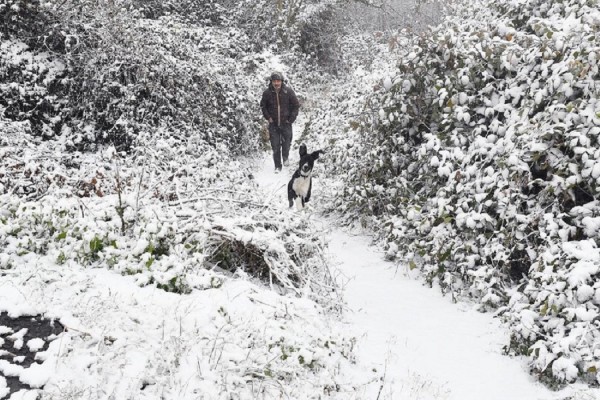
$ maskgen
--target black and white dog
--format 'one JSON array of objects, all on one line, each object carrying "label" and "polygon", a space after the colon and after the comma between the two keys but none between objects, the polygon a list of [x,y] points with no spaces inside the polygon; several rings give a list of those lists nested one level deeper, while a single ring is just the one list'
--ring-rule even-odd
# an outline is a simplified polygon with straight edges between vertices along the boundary
[{"label": "black and white dog", "polygon": [[301,210],[310,199],[312,186],[312,172],[315,160],[323,153],[322,149],[308,154],[306,145],[302,144],[299,149],[300,160],[299,163],[299,167],[294,173],[288,184],[288,193],[289,207],[291,208],[296,200],[299,198],[299,203],[297,203],[297,208]]}]

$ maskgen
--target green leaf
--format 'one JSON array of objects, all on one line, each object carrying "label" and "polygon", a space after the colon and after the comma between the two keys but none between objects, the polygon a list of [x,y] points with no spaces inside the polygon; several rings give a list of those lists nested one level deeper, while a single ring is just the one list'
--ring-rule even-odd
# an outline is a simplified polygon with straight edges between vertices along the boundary
[{"label": "green leaf", "polygon": [[438,258],[439,262],[443,262],[449,258],[451,254],[452,248],[451,246],[445,253],[444,253],[438,256]]},{"label": "green leaf", "polygon": [[545,316],[547,313],[549,308],[548,303],[548,301],[546,301],[543,305],[540,311],[540,315]]},{"label": "green leaf", "polygon": [[57,257],[56,262],[59,265],[63,265],[66,261],[66,256],[62,250]]},{"label": "green leaf", "polygon": [[64,240],[67,236],[67,232],[65,231],[63,231],[57,235],[57,240]]},{"label": "green leaf", "polygon": [[146,246],[145,252],[147,252],[151,254],[154,254],[155,250],[155,247],[153,243],[151,241],[147,247]]},{"label": "green leaf", "polygon": [[93,253],[97,253],[103,249],[103,244],[101,239],[96,236],[90,241],[90,251]]}]

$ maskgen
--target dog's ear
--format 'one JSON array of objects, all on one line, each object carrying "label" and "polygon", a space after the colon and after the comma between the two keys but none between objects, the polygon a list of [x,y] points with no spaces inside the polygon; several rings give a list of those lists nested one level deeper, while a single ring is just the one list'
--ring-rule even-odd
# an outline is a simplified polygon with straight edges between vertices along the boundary
[{"label": "dog's ear", "polygon": [[300,157],[302,157],[307,154],[307,148],[305,144],[302,144],[299,149],[299,153]]},{"label": "dog's ear", "polygon": [[318,150],[316,151],[312,153],[311,152],[311,156],[313,160],[317,160],[319,158],[320,154],[322,154],[325,152],[322,150]]}]

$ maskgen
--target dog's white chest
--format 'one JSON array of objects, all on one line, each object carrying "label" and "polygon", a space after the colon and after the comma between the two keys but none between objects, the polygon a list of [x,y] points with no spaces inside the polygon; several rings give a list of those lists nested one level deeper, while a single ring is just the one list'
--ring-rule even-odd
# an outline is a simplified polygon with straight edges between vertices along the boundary
[{"label": "dog's white chest", "polygon": [[295,192],[300,196],[305,197],[307,196],[310,184],[311,177],[310,175],[306,177],[302,176],[294,180],[292,187]]}]

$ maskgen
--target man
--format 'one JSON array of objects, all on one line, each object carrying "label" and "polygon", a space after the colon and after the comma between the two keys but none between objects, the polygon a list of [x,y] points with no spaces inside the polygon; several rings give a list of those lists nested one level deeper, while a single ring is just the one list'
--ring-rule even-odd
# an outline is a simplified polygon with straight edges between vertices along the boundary
[{"label": "man", "polygon": [[289,152],[293,136],[292,125],[295,121],[298,115],[299,109],[299,102],[293,90],[285,84],[281,73],[276,72],[271,75],[269,86],[263,93],[260,104],[264,118],[269,122],[269,133],[276,173],[280,172],[282,168],[282,158],[283,160],[283,165],[288,165]]}]

